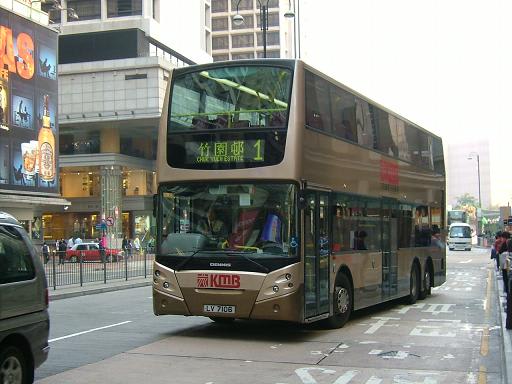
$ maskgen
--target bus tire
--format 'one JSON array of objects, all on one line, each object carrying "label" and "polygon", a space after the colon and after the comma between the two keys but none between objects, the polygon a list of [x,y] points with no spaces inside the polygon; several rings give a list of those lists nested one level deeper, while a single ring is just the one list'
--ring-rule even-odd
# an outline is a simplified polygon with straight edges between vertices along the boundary
[{"label": "bus tire", "polygon": [[352,287],[350,281],[346,275],[342,273],[337,277],[333,296],[333,315],[326,320],[327,326],[330,328],[341,328],[346,324],[350,317],[353,305]]},{"label": "bus tire", "polygon": [[411,269],[410,278],[410,290],[409,294],[405,299],[406,303],[410,305],[415,304],[418,299],[419,295],[419,292],[421,288],[420,279],[420,274],[419,269],[417,263],[413,263],[413,265]]},{"label": "bus tire", "polygon": [[427,264],[423,278],[423,282],[422,286],[423,288],[419,294],[419,299],[424,300],[427,296],[431,295],[431,278],[432,274],[430,265]]},{"label": "bus tire", "polygon": [[211,320],[217,323],[224,324],[232,323],[235,319],[234,318],[224,317],[209,317]]}]

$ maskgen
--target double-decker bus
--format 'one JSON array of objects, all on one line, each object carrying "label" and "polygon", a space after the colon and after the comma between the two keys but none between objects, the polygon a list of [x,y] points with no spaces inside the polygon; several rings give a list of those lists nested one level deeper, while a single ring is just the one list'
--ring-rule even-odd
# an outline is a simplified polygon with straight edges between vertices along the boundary
[{"label": "double-decker bus", "polygon": [[451,224],[456,223],[468,223],[468,216],[466,211],[462,210],[449,210],[447,213],[447,222],[448,228]]},{"label": "double-decker bus", "polygon": [[397,298],[404,298],[410,303],[426,296],[446,279],[445,220],[445,174],[441,139],[321,73],[300,60],[266,59],[212,63],[175,69],[170,76],[159,133],[157,164],[158,193],[154,200],[157,223],[157,242],[153,281],[153,305],[155,315],[205,316],[224,322],[239,318],[281,320],[305,323],[322,320],[332,327],[342,327],[352,311]]}]

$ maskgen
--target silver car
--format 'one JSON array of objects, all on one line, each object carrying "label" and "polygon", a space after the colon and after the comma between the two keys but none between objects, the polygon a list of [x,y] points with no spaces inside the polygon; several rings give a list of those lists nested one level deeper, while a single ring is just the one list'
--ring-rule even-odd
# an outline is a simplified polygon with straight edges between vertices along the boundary
[{"label": "silver car", "polygon": [[49,332],[48,297],[47,285],[43,266],[26,232],[17,220],[9,214],[0,212],[0,383],[32,383],[34,379],[34,370],[46,360],[49,352],[48,338]]}]

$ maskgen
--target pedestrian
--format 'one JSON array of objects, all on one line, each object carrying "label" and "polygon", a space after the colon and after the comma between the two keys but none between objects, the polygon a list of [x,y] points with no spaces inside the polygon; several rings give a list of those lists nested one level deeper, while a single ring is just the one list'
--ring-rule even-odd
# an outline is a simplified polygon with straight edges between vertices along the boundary
[{"label": "pedestrian", "polygon": [[42,253],[44,261],[44,264],[47,264],[49,260],[49,256],[50,250],[48,244],[45,242],[44,241],[42,248]]},{"label": "pedestrian", "polygon": [[130,239],[128,239],[127,248],[128,253],[126,254],[128,254],[128,258],[131,258],[132,254],[133,246],[132,240]]},{"label": "pedestrian", "polygon": [[141,251],[140,250],[141,245],[140,240],[138,236],[136,236],[133,242],[133,246],[135,250],[135,251],[137,254]]},{"label": "pedestrian", "polygon": [[66,255],[67,243],[65,239],[63,239],[60,241],[58,253],[59,259],[59,264],[64,264],[65,256]]},{"label": "pedestrian", "polygon": [[495,241],[493,245],[493,250],[491,254],[491,258],[494,258],[496,262],[496,269],[499,270],[499,253],[503,239],[502,238],[502,232],[498,230],[495,237]]},{"label": "pedestrian", "polygon": [[68,240],[67,243],[67,249],[71,249],[74,245],[74,240],[72,235]]},{"label": "pedestrian", "polygon": [[77,236],[74,241],[74,244],[80,244],[82,243],[82,239],[78,236]]},{"label": "pedestrian", "polygon": [[101,237],[103,238],[99,241],[99,249],[101,261],[103,263],[107,262],[106,261],[106,257],[105,244],[105,240],[104,242],[105,237]]},{"label": "pedestrian", "polygon": [[505,243],[504,251],[499,254],[499,258],[500,268],[502,272],[504,291],[506,293],[508,293],[510,288],[509,285],[509,280],[508,275],[510,267],[510,259],[512,256],[512,241],[509,237]]},{"label": "pedestrian", "polygon": [[129,254],[128,253],[128,241],[126,235],[124,235],[122,241],[122,249],[125,255]]}]

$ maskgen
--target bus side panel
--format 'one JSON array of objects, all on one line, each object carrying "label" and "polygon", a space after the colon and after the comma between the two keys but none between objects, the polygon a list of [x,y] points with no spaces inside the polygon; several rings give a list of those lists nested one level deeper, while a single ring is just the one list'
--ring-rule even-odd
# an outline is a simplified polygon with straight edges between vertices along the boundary
[{"label": "bus side panel", "polygon": [[353,285],[354,307],[355,310],[367,307],[382,302],[382,256],[381,252],[376,252],[367,251],[363,252],[350,252],[342,254],[336,254],[332,256],[331,281],[331,292],[334,292],[335,279],[341,268],[349,268],[350,274],[349,279],[352,279]]}]

